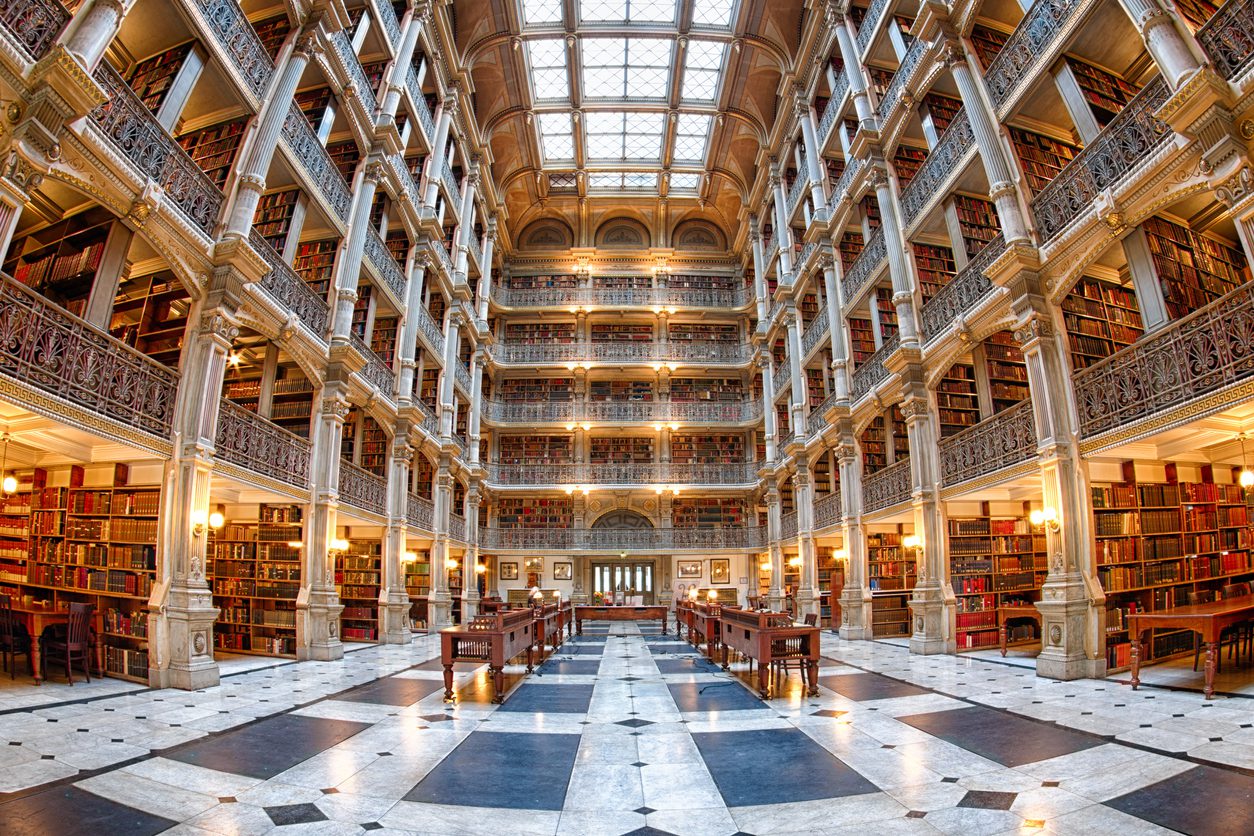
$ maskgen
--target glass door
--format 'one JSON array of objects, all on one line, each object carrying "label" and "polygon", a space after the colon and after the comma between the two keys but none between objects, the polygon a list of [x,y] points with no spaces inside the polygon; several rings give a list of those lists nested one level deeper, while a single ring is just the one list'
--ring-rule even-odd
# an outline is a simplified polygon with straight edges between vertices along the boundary
[{"label": "glass door", "polygon": [[593,593],[600,593],[607,598],[611,596],[620,603],[624,598],[639,596],[645,605],[654,604],[654,564],[650,562],[615,562],[613,563],[593,563]]}]

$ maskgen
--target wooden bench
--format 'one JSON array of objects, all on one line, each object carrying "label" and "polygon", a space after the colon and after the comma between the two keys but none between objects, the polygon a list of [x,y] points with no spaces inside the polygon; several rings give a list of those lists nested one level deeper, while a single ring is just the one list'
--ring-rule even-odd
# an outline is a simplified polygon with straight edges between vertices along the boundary
[{"label": "wooden bench", "polygon": [[535,643],[535,616],[529,608],[476,616],[469,624],[441,629],[441,659],[444,671],[445,701],[453,700],[453,665],[457,662],[487,663],[493,687],[493,704],[503,702],[504,681],[503,668],[511,659],[526,653],[526,673],[534,671],[533,647]]},{"label": "wooden bench", "polygon": [[720,622],[723,608],[720,604],[697,601],[693,606],[691,618],[691,628],[689,632],[689,642],[699,649],[702,643],[706,643],[706,655],[711,661],[715,661],[715,654],[721,642],[720,631]]},{"label": "wooden bench", "polygon": [[727,607],[720,610],[720,640],[723,647],[723,668],[728,669],[728,653],[733,650],[758,665],[758,694],[764,700],[770,697],[770,670],[777,664],[792,661],[800,662],[805,670],[808,696],[818,696],[819,627],[794,624],[787,613],[756,612]]}]

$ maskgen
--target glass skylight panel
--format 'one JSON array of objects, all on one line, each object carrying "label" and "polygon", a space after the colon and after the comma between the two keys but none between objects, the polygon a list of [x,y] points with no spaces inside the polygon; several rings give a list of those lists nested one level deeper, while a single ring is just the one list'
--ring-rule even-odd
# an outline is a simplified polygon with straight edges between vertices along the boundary
[{"label": "glass skylight panel", "polygon": [[644,161],[660,162],[665,115],[661,113],[621,112],[592,112],[585,115],[585,127],[587,142],[587,154],[590,159]]},{"label": "glass skylight panel", "polygon": [[672,23],[676,21],[678,0],[580,0],[580,19],[585,22],[641,22]]},{"label": "glass skylight panel", "polygon": [[622,98],[663,99],[667,98],[674,45],[672,40],[655,38],[585,38],[581,41],[584,95],[588,98]]},{"label": "glass skylight panel", "polygon": [[563,0],[523,0],[524,22],[528,24],[562,23]]},{"label": "glass skylight panel", "polygon": [[531,67],[533,85],[537,99],[565,99],[569,97],[569,86],[566,62],[566,45],[564,39],[554,38],[528,41],[528,56]]},{"label": "glass skylight panel", "polygon": [[548,113],[539,115],[539,122],[544,159],[548,161],[557,160],[570,160],[574,158],[574,140],[571,119],[569,113]]},{"label": "glass skylight panel", "polygon": [[694,191],[699,187],[701,175],[693,173],[672,173],[669,179],[670,189],[673,191]]},{"label": "glass skylight panel", "polygon": [[577,184],[577,175],[572,172],[570,173],[556,173],[548,175],[549,188],[552,190],[572,190],[576,188]]},{"label": "glass skylight panel", "polygon": [[692,24],[697,25],[727,27],[732,25],[732,15],[736,0],[693,0],[693,7]]},{"label": "glass skylight panel", "polygon": [[589,190],[628,190],[645,191],[657,189],[657,175],[653,173],[629,172],[589,172],[588,177]]},{"label": "glass skylight panel", "polygon": [[677,122],[673,156],[675,160],[694,162],[704,161],[710,128],[711,117],[703,114],[684,113],[679,115]]},{"label": "glass skylight panel", "polygon": [[726,50],[726,45],[720,42],[710,41],[690,40],[685,55],[685,67],[681,95],[684,100],[695,101],[715,101]]}]

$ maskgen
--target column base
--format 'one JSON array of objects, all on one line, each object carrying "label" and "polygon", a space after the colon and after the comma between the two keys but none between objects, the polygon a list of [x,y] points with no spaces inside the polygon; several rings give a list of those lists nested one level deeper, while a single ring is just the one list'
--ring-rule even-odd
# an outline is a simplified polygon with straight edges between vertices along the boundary
[{"label": "column base", "polygon": [[453,625],[452,616],[452,599],[448,590],[433,592],[429,598],[428,607],[428,614],[429,632],[436,631]]},{"label": "column base", "polygon": [[767,601],[769,609],[774,612],[779,612],[783,611],[785,604],[785,597],[782,591],[772,590],[768,592]]},{"label": "column base", "polygon": [[1098,652],[1092,658],[1086,649],[1086,636],[1090,634],[1101,636],[1103,613],[1091,604],[1086,584],[1082,575],[1074,573],[1049,577],[1042,589],[1042,600],[1035,605],[1042,614],[1042,650],[1036,661],[1037,675],[1051,679],[1068,680],[1083,678],[1103,678],[1107,672],[1104,652]]},{"label": "column base", "polygon": [[213,627],[219,612],[212,604],[211,594],[204,585],[193,587],[184,583],[171,587],[164,613],[160,618],[164,622],[152,634],[160,640],[164,639],[165,646],[155,654],[158,660],[165,659],[165,664],[150,669],[149,682],[151,687],[193,690],[217,686],[220,682],[220,670],[213,655]]},{"label": "column base", "polygon": [[297,659],[303,661],[335,661],[343,658],[344,650],[340,637],[340,616],[343,609],[336,592],[332,590],[311,590],[307,601],[297,601],[298,625]]},{"label": "column base", "polygon": [[462,595],[462,619],[463,623],[467,623],[473,618],[479,614],[480,601],[482,600],[480,595],[476,594],[472,596],[468,595]]},{"label": "column base", "polygon": [[871,610],[871,597],[869,592],[860,588],[846,586],[840,597],[842,612],[839,633],[842,638],[853,640],[869,640],[873,638]]},{"label": "column base", "polygon": [[796,594],[795,599],[797,610],[796,616],[799,620],[808,614],[819,615],[818,599],[814,593],[813,588],[804,586],[799,588]]},{"label": "column base", "polygon": [[928,582],[915,587],[913,595],[908,604],[912,613],[913,630],[909,644],[911,654],[926,655],[951,654],[956,653],[956,641],[951,628],[951,604],[946,599],[944,589],[937,583]]},{"label": "column base", "polygon": [[388,600],[379,607],[380,628],[379,633],[379,641],[384,644],[407,644],[411,642],[412,632],[409,615],[411,606],[407,595],[402,593],[389,595]]}]

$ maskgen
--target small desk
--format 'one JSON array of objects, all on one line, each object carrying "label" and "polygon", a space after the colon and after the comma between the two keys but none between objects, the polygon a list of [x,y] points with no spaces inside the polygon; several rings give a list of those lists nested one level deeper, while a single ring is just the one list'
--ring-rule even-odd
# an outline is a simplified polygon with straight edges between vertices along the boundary
[{"label": "small desk", "polygon": [[997,608],[997,616],[1000,652],[1002,657],[1007,656],[1008,642],[1008,626],[1010,622],[1018,620],[1033,620],[1037,626],[1038,634],[1042,629],[1042,617],[1040,611],[1034,606],[1007,606]]},{"label": "small desk", "polygon": [[760,699],[767,700],[770,695],[769,681],[770,669],[775,662],[800,661],[805,671],[803,678],[807,686],[807,696],[818,696],[818,663],[820,648],[820,632],[818,627],[793,623],[789,614],[751,611],[722,607],[719,618],[724,670],[728,669],[729,651],[735,651],[758,664],[758,688]]},{"label": "small desk", "polygon": [[[39,639],[45,628],[52,625],[68,623],[70,611],[46,607],[14,604],[11,609],[15,616],[20,618],[24,621],[31,639],[31,653],[30,660],[34,670],[34,680],[37,685],[42,684],[41,650]],[[101,612],[93,610],[93,628],[90,641],[95,650],[96,662],[94,673],[102,678],[104,674],[104,648],[99,636],[103,624]]]},{"label": "small desk", "polygon": [[1254,618],[1254,595],[1246,595],[1205,604],[1191,605],[1160,612],[1128,614],[1129,633],[1131,638],[1131,683],[1134,690],[1138,688],[1143,635],[1157,627],[1190,630],[1199,634],[1205,647],[1205,666],[1204,697],[1208,700],[1213,699],[1217,646],[1222,632],[1238,623]]},{"label": "small desk", "polygon": [[577,635],[582,635],[582,624],[584,620],[611,621],[649,621],[660,620],[662,624],[662,634],[668,633],[668,611],[665,605],[630,606],[603,606],[579,605],[574,607],[576,630]]}]

